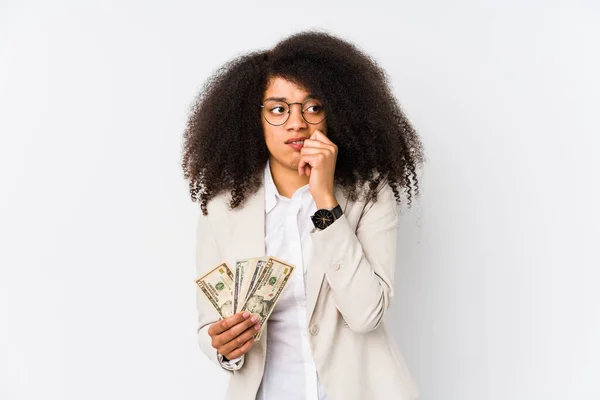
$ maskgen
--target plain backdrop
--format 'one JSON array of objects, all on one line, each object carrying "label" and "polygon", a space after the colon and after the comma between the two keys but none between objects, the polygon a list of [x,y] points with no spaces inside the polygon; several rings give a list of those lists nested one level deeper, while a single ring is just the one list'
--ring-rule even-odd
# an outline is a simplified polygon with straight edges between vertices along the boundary
[{"label": "plain backdrop", "polygon": [[226,61],[244,52],[270,47],[288,34],[319,28],[348,39],[373,56],[388,73],[395,94],[422,137],[429,158],[422,176],[422,197],[411,211],[404,211],[399,235],[396,295],[387,318],[425,400],[600,399],[600,254],[599,182],[600,2],[591,1],[332,1],[328,2],[82,1],[0,1],[0,399],[222,399],[227,376],[211,364],[196,346],[194,239],[198,205],[190,201],[180,166],[181,139],[191,103],[207,77]]}]

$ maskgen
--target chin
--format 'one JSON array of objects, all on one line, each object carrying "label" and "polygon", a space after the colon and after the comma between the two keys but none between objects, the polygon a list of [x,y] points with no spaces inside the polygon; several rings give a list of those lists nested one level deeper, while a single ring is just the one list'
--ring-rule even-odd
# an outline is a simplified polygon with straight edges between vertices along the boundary
[{"label": "chin", "polygon": [[300,159],[300,155],[301,154],[297,153],[295,154],[289,155],[285,158],[286,162],[285,161],[285,166],[290,169],[297,169],[299,164]]},{"label": "chin", "polygon": [[296,152],[294,153],[296,154],[280,154],[279,156],[273,157],[273,155],[271,159],[273,162],[273,159],[280,165],[285,167],[289,169],[293,169],[297,170],[299,163],[300,157],[300,153]]},{"label": "chin", "polygon": [[289,168],[297,170],[299,165],[299,157],[294,157],[288,164]]}]

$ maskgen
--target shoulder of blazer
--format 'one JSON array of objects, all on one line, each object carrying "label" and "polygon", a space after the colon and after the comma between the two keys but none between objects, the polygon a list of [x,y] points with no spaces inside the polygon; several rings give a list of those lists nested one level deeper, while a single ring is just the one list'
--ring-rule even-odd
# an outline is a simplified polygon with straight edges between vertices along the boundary
[{"label": "shoulder of blazer", "polygon": [[[389,180],[384,178],[378,185],[376,189],[377,199],[375,202],[372,198],[368,200],[359,200],[361,209],[361,218],[365,214],[378,203],[378,207],[383,204],[391,202],[396,203],[395,195],[394,195],[392,187],[389,184]],[[396,216],[398,213],[398,207],[393,207]],[[370,184],[366,183],[364,189],[368,190]]]}]

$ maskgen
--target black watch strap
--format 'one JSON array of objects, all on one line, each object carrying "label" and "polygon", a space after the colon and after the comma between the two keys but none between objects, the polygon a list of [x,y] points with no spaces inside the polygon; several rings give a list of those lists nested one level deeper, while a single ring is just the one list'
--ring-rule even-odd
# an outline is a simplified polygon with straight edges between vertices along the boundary
[{"label": "black watch strap", "polygon": [[340,218],[343,215],[343,211],[340,205],[338,204],[337,206],[332,209],[331,210],[331,211],[334,215],[336,220]]}]

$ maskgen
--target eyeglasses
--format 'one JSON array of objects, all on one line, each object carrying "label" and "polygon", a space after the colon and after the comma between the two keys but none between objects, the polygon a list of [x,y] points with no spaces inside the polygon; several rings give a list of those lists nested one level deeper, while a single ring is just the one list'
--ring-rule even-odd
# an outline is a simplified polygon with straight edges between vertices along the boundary
[{"label": "eyeglasses", "polygon": [[288,103],[281,100],[268,100],[261,106],[263,116],[268,123],[275,126],[279,126],[285,124],[289,118],[291,112],[290,110],[292,105],[297,104],[301,105],[301,115],[306,122],[313,125],[321,123],[326,117],[323,105],[319,100],[313,99],[309,99],[301,103],[297,102],[293,103]]}]

